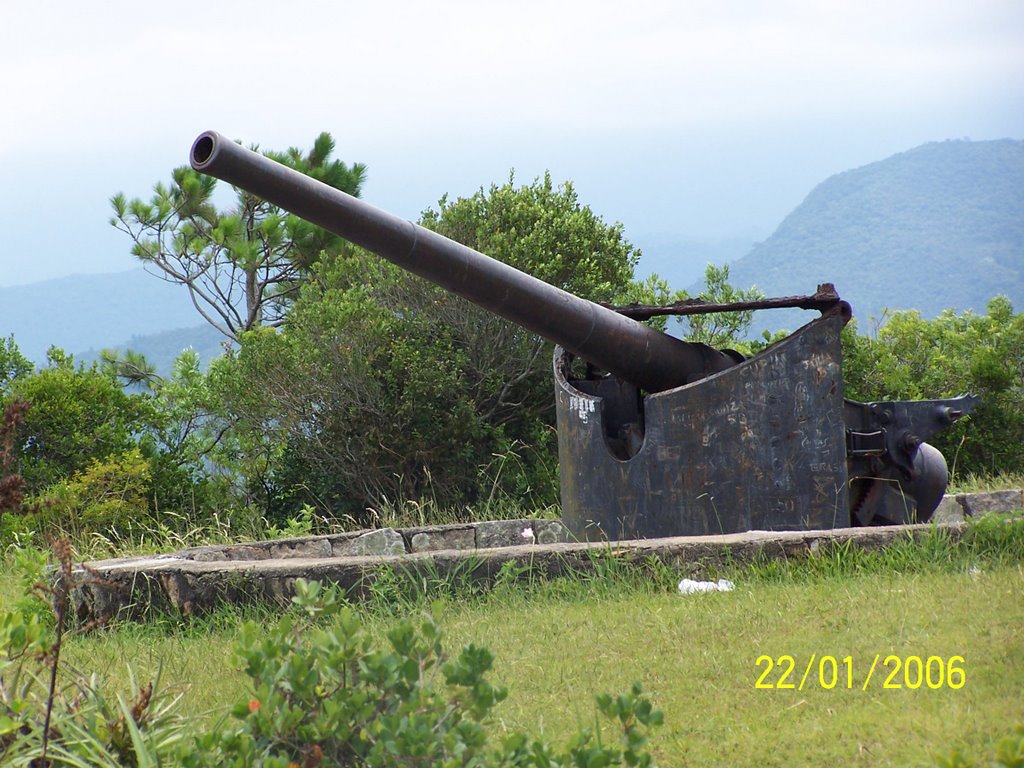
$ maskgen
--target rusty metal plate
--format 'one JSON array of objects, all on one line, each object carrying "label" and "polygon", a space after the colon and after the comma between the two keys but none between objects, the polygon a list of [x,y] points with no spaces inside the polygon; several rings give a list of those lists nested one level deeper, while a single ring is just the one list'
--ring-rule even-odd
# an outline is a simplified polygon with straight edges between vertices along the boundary
[{"label": "rusty metal plate", "polygon": [[815,320],[761,354],[723,372],[679,388],[644,397],[642,446],[630,459],[618,458],[607,440],[604,420],[609,403],[585,391],[593,386],[569,378],[572,357],[559,347],[554,359],[563,520],[577,537],[589,540],[643,538],[726,533],[750,530],[800,530],[842,527],[849,524],[846,457],[839,334],[848,317],[837,309]]}]

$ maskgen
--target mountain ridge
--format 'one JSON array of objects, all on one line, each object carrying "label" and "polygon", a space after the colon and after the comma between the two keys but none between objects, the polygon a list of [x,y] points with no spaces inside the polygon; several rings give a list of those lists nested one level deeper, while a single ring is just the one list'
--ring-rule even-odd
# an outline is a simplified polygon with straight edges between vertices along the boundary
[{"label": "mountain ridge", "polygon": [[1017,308],[1024,304],[1024,141],[1005,139],[982,142],[955,140],[928,143],[879,161],[834,175],[817,185],[782,222],[772,235],[730,266],[733,285],[756,285],[770,295],[811,293],[819,283],[832,282],[841,296],[852,304],[855,317],[881,319],[888,310],[917,309],[928,318],[946,309],[984,312],[987,302],[997,294],[1007,295]]},{"label": "mountain ridge", "polygon": [[133,335],[141,336],[196,324],[197,316],[187,292],[148,273],[141,267],[120,272],[71,275],[18,286],[0,287],[0,336],[13,335],[22,353],[38,365],[44,364],[49,346],[56,346],[75,354],[93,348],[119,345]]}]

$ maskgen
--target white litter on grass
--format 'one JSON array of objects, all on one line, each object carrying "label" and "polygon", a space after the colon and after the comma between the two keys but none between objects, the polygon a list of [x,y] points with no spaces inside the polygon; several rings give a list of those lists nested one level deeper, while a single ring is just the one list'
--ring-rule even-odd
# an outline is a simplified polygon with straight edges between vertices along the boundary
[{"label": "white litter on grass", "polygon": [[725,579],[721,579],[716,582],[708,581],[700,581],[689,579],[684,579],[679,582],[678,588],[681,594],[690,594],[698,592],[731,591],[736,587],[731,581]]}]

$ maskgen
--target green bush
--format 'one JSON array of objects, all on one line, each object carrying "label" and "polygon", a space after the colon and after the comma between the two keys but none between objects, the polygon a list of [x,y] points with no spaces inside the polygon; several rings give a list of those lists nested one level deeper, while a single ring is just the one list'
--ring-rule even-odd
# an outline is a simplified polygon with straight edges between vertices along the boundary
[{"label": "green bush", "polygon": [[596,705],[619,735],[608,743],[599,730],[582,729],[560,750],[518,732],[492,743],[490,730],[492,709],[506,697],[506,690],[486,680],[494,657],[488,649],[470,644],[452,659],[445,653],[435,615],[417,624],[406,620],[387,633],[387,646],[378,648],[334,588],[297,579],[293,610],[267,631],[246,623],[235,651],[253,686],[216,725],[199,734],[176,712],[175,701],[151,686],[134,685],[130,697],[108,697],[97,681],[77,678],[67,690],[52,690],[46,681],[59,655],[59,641],[41,619],[16,612],[0,615],[0,765],[154,766],[159,765],[289,768],[301,766],[462,766],[522,768],[653,766],[647,747],[649,731],[663,721],[636,683],[624,696],[599,695]]},{"label": "green bush", "polygon": [[76,366],[71,357],[51,348],[48,367],[29,374],[22,374],[11,383],[5,402],[16,398],[27,402],[29,406],[18,428],[19,455],[17,468],[24,479],[26,495],[33,495],[89,467],[91,463],[128,451],[135,446],[138,436],[153,424],[156,417],[150,397],[125,392],[115,377],[95,366]]},{"label": "green bush", "polygon": [[[319,261],[278,332],[262,327],[242,336],[234,357],[212,368],[227,411],[239,418],[235,428],[248,484],[276,522],[308,502],[327,514],[348,516],[364,525],[373,521],[367,510],[430,502],[437,508],[477,511],[496,495],[514,496],[524,503],[546,506],[557,502],[550,343],[366,252],[352,249]],[[453,201],[445,199],[422,216],[424,226],[565,289],[596,301],[650,300],[661,284],[637,282],[632,275],[639,253],[624,239],[621,224],[608,224],[579,200],[571,184],[556,185],[547,175],[525,186],[510,181]],[[513,456],[499,474],[488,471],[498,457]]]},{"label": "green bush", "polygon": [[152,479],[150,466],[138,448],[134,447],[122,453],[111,455],[102,460],[95,460],[68,479],[57,483],[44,491],[45,501],[34,515],[38,531],[66,534],[78,540],[92,533],[108,534],[115,531],[123,533],[150,519],[148,496]]},{"label": "green bush", "polygon": [[969,416],[931,440],[941,450],[958,475],[988,476],[1018,473],[1024,470],[1024,313],[1014,313],[1011,303],[1003,296],[990,300],[985,315],[947,311],[928,321],[916,311],[894,313],[873,337],[858,335],[853,325],[843,331],[844,383],[845,395],[860,401],[947,398],[967,392],[981,395],[981,403]]},{"label": "green bush", "polygon": [[226,765],[274,767],[332,765],[385,766],[651,766],[653,760],[646,751],[648,729],[661,723],[662,717],[643,696],[638,684],[626,696],[598,696],[597,706],[606,717],[617,721],[620,735],[617,745],[603,744],[599,734],[584,729],[562,751],[515,733],[495,745],[490,743],[488,725],[492,709],[506,697],[506,691],[485,679],[494,658],[488,649],[470,644],[454,660],[446,655],[434,616],[416,624],[404,620],[387,634],[388,647],[376,649],[351,609],[341,603],[336,588],[322,589],[319,583],[297,580],[295,602],[300,614],[283,617],[265,637],[254,624],[245,625],[237,652],[252,682],[252,692],[231,710],[232,721],[197,739],[196,746],[182,757],[189,768]]},{"label": "green bush", "polygon": [[1024,768],[1024,726],[1017,726],[1012,734],[1000,740],[995,746],[993,758],[983,763],[979,763],[971,759],[958,750],[954,751],[947,756],[942,756],[938,758],[936,763],[939,768],[975,768],[979,766],[985,766],[989,768]]}]

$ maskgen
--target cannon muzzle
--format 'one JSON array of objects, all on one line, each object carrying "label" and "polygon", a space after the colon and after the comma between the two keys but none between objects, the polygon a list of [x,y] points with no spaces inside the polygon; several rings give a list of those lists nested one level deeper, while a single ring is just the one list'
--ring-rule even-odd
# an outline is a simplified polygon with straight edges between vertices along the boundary
[{"label": "cannon muzzle", "polygon": [[230,140],[215,131],[201,133],[192,146],[190,159],[193,169],[228,182],[328,230],[560,346],[602,370],[609,372],[650,392],[666,391],[726,369],[737,363],[733,357],[701,343],[684,342],[522,272],[510,266],[313,179]]}]

